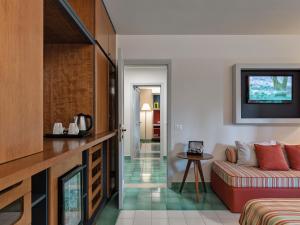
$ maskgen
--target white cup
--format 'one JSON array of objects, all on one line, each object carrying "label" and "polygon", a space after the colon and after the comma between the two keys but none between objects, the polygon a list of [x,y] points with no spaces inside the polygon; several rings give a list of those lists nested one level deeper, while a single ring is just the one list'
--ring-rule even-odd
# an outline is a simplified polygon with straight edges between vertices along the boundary
[{"label": "white cup", "polygon": [[79,129],[76,123],[70,123],[69,126],[68,130],[68,134],[73,135],[77,135],[79,133]]},{"label": "white cup", "polygon": [[63,134],[64,130],[64,128],[62,124],[63,123],[54,123],[53,130],[53,134]]}]

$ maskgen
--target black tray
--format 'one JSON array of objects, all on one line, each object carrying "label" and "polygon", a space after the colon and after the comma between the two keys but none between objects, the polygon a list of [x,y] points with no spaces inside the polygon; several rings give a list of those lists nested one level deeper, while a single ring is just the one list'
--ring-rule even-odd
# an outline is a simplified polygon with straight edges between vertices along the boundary
[{"label": "black tray", "polygon": [[91,134],[88,132],[78,132],[80,133],[76,135],[66,134],[68,133],[60,134],[55,134],[49,133],[44,135],[44,137],[49,138],[81,138],[89,136]]},{"label": "black tray", "polygon": [[201,156],[203,155],[203,153],[199,153],[191,152],[187,151],[187,155]]}]

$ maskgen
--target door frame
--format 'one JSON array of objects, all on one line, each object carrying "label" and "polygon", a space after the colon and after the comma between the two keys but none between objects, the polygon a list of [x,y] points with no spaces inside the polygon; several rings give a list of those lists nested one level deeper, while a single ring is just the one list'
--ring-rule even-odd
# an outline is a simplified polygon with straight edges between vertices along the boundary
[{"label": "door frame", "polygon": [[[130,88],[131,92],[130,95],[130,99],[133,100],[133,88],[136,86],[141,87],[145,87],[149,86],[150,87],[154,86],[155,87],[160,87],[160,95],[163,96],[162,93],[166,94],[168,97],[168,93],[164,90],[168,88],[163,83],[157,82],[150,83],[130,83]],[[164,105],[161,109],[160,112],[161,124],[168,124],[166,123],[168,122],[163,119],[162,121],[162,113],[163,115],[166,109],[168,113],[167,106]],[[160,159],[163,159],[163,152],[162,154],[163,147],[163,143],[166,142],[167,144],[167,140],[164,140],[164,142],[160,141]],[[131,132],[130,139],[130,145],[131,149],[133,149],[134,137],[134,133],[135,132]],[[130,112],[130,117],[133,118],[135,110],[134,107],[133,103]],[[133,130],[135,127],[134,120],[131,120],[130,126],[130,130],[133,131]],[[132,157],[132,155],[131,154],[131,159],[136,159],[138,158]],[[126,66],[128,65],[124,65],[124,69]],[[167,118],[168,120],[168,116],[167,114]]]},{"label": "door frame", "polygon": [[[124,69],[126,65],[127,66],[167,66],[167,86],[166,84],[167,92],[167,104],[166,108],[167,112],[167,122],[166,120],[167,126],[167,156],[167,186],[170,187],[171,185],[171,181],[169,171],[169,167],[168,169],[170,159],[169,158],[169,151],[171,151],[172,142],[173,142],[172,138],[173,134],[172,125],[171,120],[172,122],[172,94],[172,81],[171,77],[172,71],[172,60],[170,59],[124,59]],[[124,92],[123,95],[124,97]]]},{"label": "door frame", "polygon": [[[132,107],[130,109],[130,118],[133,118],[131,119],[130,128],[131,132],[132,130],[130,137],[130,156],[131,160],[135,159],[135,155],[136,151],[135,146],[135,133],[134,129],[136,128],[136,122],[135,107],[135,103],[134,103],[136,100],[134,96],[135,96],[135,86],[139,87],[136,85],[132,85],[132,87],[130,83],[130,101],[134,101],[132,103]],[[125,65],[124,68],[125,70]]]},{"label": "door frame", "polygon": [[117,61],[118,66],[117,70],[118,72],[117,76],[118,98],[118,151],[118,187],[119,191],[118,200],[118,205],[119,209],[123,209],[124,197],[124,138],[123,133],[125,130],[123,126],[124,124],[124,63],[122,49],[118,47],[118,63]]}]

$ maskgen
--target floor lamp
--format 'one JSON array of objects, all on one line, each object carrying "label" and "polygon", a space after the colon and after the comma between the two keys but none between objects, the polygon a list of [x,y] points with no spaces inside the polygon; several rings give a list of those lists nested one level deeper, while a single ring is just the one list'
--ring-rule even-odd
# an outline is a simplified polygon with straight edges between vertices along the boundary
[{"label": "floor lamp", "polygon": [[144,111],[145,113],[145,141],[146,139],[146,120],[147,112],[152,110],[151,109],[151,108],[149,104],[148,103],[144,103],[142,106],[141,111]]}]

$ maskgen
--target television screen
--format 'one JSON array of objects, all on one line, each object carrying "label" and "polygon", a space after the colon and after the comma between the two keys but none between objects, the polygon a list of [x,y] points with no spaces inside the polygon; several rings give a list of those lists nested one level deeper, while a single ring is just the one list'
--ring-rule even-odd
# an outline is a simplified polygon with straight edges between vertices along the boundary
[{"label": "television screen", "polygon": [[289,75],[285,75],[279,76],[281,75],[271,76],[260,76],[250,75],[248,78],[248,103],[290,103],[292,100],[292,96],[293,76]]}]

